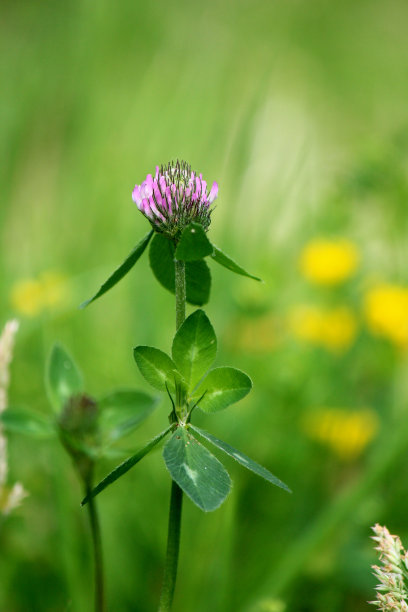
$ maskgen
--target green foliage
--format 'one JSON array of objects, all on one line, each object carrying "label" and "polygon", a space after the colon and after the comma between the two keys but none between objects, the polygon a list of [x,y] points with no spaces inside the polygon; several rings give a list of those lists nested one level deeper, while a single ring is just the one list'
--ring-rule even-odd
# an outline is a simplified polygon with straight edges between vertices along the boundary
[{"label": "green foliage", "polygon": [[189,428],[230,456],[243,466],[269,482],[291,493],[291,491],[286,484],[281,481],[268,470],[225,442],[217,438],[211,434],[197,427],[190,424]]},{"label": "green foliage", "polygon": [[218,508],[228,495],[231,485],[230,477],[223,466],[213,455],[182,427],[178,427],[166,444],[163,450],[163,456],[168,470],[173,479],[198,507],[205,511],[212,511]]},{"label": "green foliage", "polygon": [[149,253],[150,266],[156,278],[164,288],[174,293],[175,289],[174,259],[184,260],[186,264],[186,291],[187,301],[193,305],[201,306],[208,302],[211,288],[211,277],[209,269],[203,258],[210,255],[217,263],[235,273],[260,281],[261,279],[247,272],[219,249],[211,244],[204,229],[201,224],[192,222],[184,229],[176,246],[172,240],[152,230],[138,243],[124,261],[101,286],[95,295],[81,304],[79,308],[84,308],[103,295],[119,282],[133,267],[145,250],[152,238]]},{"label": "green foliage", "polygon": [[217,349],[217,339],[213,328],[206,314],[201,310],[197,310],[188,317],[177,332],[173,340],[172,349],[172,357],[179,371],[183,376],[186,382],[188,390],[192,390],[215,360]]},{"label": "green foliage", "polygon": [[166,385],[170,390],[175,390],[175,377],[177,370],[176,366],[172,360],[167,354],[160,350],[149,346],[136,346],[133,352],[136,363],[141,373],[148,383],[160,391],[166,391]]},{"label": "green foliage", "polygon": [[231,367],[221,367],[211,370],[194,393],[192,399],[198,401],[204,392],[204,397],[200,400],[199,407],[205,412],[217,412],[240,400],[248,394],[252,387],[251,379],[242,371]]},{"label": "green foliage", "polygon": [[186,296],[187,302],[193,305],[201,306],[207,303],[210,297],[211,283],[211,274],[207,263],[203,260],[199,260],[195,261],[187,261],[185,265],[186,271]]},{"label": "green foliage", "polygon": [[99,430],[104,444],[108,444],[119,439],[135,430],[151,413],[157,405],[157,399],[142,391],[127,389],[121,389],[112,392],[98,401],[100,411],[98,420]]},{"label": "green foliage", "polygon": [[[167,161],[169,150],[185,152],[208,179],[219,179],[220,190],[210,230],[217,245],[268,283],[258,295],[253,281],[227,273],[205,258],[223,291],[213,295],[209,315],[222,310],[224,364],[251,367],[256,391],[245,400],[246,408],[233,424],[229,440],[245,450],[244,440],[266,457],[270,447],[271,470],[286,477],[297,498],[264,489],[254,478],[237,487],[225,510],[183,523],[182,551],[193,545],[198,552],[187,560],[176,612],[297,610],[365,612],[373,596],[367,536],[371,522],[380,518],[408,539],[405,475],[408,437],[406,431],[406,352],[367,334],[360,298],[374,277],[407,284],[407,156],[397,131],[406,120],[408,37],[406,0],[387,2],[260,2],[255,7],[218,2],[205,5],[206,29],[200,7],[194,3],[124,3],[111,2],[53,3],[3,2],[1,23],[2,69],[2,163],[0,320],[16,314],[22,323],[11,373],[10,402],[41,410],[44,337],[75,338],[75,353],[95,390],[108,389],[115,370],[129,385],[137,373],[123,350],[113,350],[107,359],[101,345],[146,342],[166,350],[173,327],[170,315],[147,322],[147,299],[138,292],[153,281],[144,261],[123,285],[122,301],[110,300],[82,317],[72,308],[99,287],[101,262],[112,261],[113,243],[122,245],[125,254],[149,229],[130,197],[131,189],[157,161]],[[79,490],[55,445],[15,434],[9,446],[10,483],[19,479],[30,494],[16,514],[2,524],[0,610],[55,610],[90,611],[90,559],[76,556],[84,551],[84,525],[75,512]],[[111,601],[115,610],[153,611],[157,603],[157,577],[162,574],[163,552],[158,533],[164,530],[162,497],[168,475],[159,461],[149,461],[149,471],[138,470],[136,485],[142,497],[122,486],[102,504]],[[298,274],[297,257],[310,236],[352,235],[362,247],[361,275],[356,284],[315,290]],[[293,338],[286,324],[293,305],[316,301],[323,306],[347,303],[356,311],[360,332],[350,350],[334,352]],[[378,438],[351,458],[342,458],[328,442],[311,439],[303,427],[314,407],[368,408],[381,417]],[[71,290],[57,305],[29,318],[10,302],[10,291],[24,277],[33,279],[44,264],[63,274]],[[261,304],[277,324],[277,337],[251,309]],[[166,292],[157,285],[155,314],[172,306]],[[359,186],[337,199],[337,187],[351,176]],[[229,413],[216,413],[218,431],[228,431]],[[156,434],[149,419],[147,439]],[[369,458],[376,452],[376,476]],[[347,433],[335,430],[340,443]],[[238,359],[238,345],[248,353]]]},{"label": "green foliage", "polygon": [[176,259],[187,261],[192,261],[201,259],[213,253],[213,247],[207,237],[205,230],[201,224],[192,222],[183,231],[178,243],[175,253]]},{"label": "green foliage", "polygon": [[[192,391],[211,366],[216,356],[217,342],[214,330],[206,314],[201,310],[197,310],[186,319],[174,336],[172,348],[173,360],[161,350],[147,346],[139,346],[134,349],[134,357],[140,371],[147,382],[160,391],[176,392],[176,411],[183,411],[174,416],[175,420],[186,419],[185,401],[191,411],[197,401],[205,412],[217,412],[242,398],[251,390],[252,383],[248,376],[241,371],[230,367],[221,367],[210,371],[188,400],[187,392]],[[191,435],[186,430],[184,425],[179,425],[165,447],[163,455],[167,466],[174,480],[201,509],[208,511],[217,508],[225,498],[230,488],[229,476],[217,459]],[[108,425],[119,425],[111,431],[111,436],[120,435],[130,427],[136,426],[139,422],[138,416],[144,418],[153,407],[155,400],[138,392],[117,393],[105,399],[102,405],[112,406],[118,404],[126,413],[130,410],[129,421],[122,421],[123,415],[114,414]],[[129,470],[166,434],[166,430],[159,439],[155,439],[140,451],[113,470],[94,490],[94,496]],[[225,443],[213,438],[211,441],[248,468],[279,486],[286,487],[268,471]],[[134,405],[138,407],[136,414],[131,413]]]},{"label": "green foliage", "polygon": [[56,412],[60,410],[71,396],[83,390],[83,379],[80,371],[71,357],[61,345],[57,343],[53,348],[48,362],[48,366],[46,376],[46,387],[51,404]]},{"label": "green foliage", "polygon": [[211,255],[212,259],[222,266],[235,273],[241,275],[251,278],[258,281],[261,281],[261,279],[247,272],[241,267],[237,264],[228,256],[224,253],[217,247],[213,244],[213,252]]},{"label": "green foliage", "polygon": [[[151,243],[149,251],[149,259],[151,268],[156,278],[162,286],[174,294],[175,290],[175,273],[174,269],[175,247],[173,243],[166,237],[160,234],[156,234]],[[209,269],[205,261],[199,258],[197,261],[186,261],[186,294],[187,300],[190,304],[201,306],[208,302],[210,294],[211,284],[211,277]]]},{"label": "green foliage", "polygon": [[152,271],[156,278],[165,288],[173,293],[175,292],[175,276],[174,267],[175,247],[171,240],[164,236],[156,233],[154,236],[149,249],[149,260]]},{"label": "green foliage", "polygon": [[146,248],[153,234],[153,230],[151,230],[134,248],[129,255],[124,261],[101,286],[95,295],[81,304],[80,308],[84,308],[111,289],[115,285],[129,272],[141,256]]},{"label": "green foliage", "polygon": [[39,414],[25,408],[9,407],[5,411],[0,414],[0,424],[4,427],[6,431],[25,434],[41,438],[47,438],[55,434],[55,429],[49,419]]},{"label": "green foliage", "polygon": [[173,293],[175,292],[175,281],[174,262],[175,258],[186,261],[186,289],[187,301],[191,304],[201,306],[208,302],[211,288],[211,277],[209,269],[202,257],[209,256],[221,265],[233,272],[259,281],[259,278],[248,273],[209,241],[205,232],[201,225],[196,223],[191,223],[183,232],[176,248],[173,242],[162,234],[155,234],[149,249],[149,259],[151,268],[156,278],[165,288]]},{"label": "green foliage", "polygon": [[84,393],[82,376],[74,361],[60,344],[56,344],[52,350],[48,364],[46,379],[48,394],[54,409],[58,414],[57,430],[54,424],[34,413],[19,410],[15,414],[9,413],[10,429],[23,431],[37,435],[47,435],[57,431],[63,444],[78,465],[83,461],[83,455],[94,461],[103,455],[109,455],[108,447],[112,444],[133,431],[145,420],[157,404],[157,399],[144,392],[131,389],[120,389],[112,392],[97,401]]},{"label": "green foliage", "polygon": [[111,484],[126,473],[153,449],[170,431],[172,427],[169,427],[154,438],[136,453],[124,461],[111,472],[92,489],[91,493],[82,500],[81,505],[85,505],[92,498],[96,496]]},{"label": "green foliage", "polygon": [[134,349],[134,357],[141,373],[150,385],[161,391],[173,391],[185,387],[185,393],[189,394],[190,410],[196,402],[204,412],[217,412],[240,400],[248,394],[252,386],[250,378],[243,371],[230,367],[219,367],[212,370],[202,379],[215,359],[217,348],[217,342],[214,330],[206,314],[201,310],[197,310],[188,317],[176,333],[173,340],[172,351],[173,360],[164,352],[156,348],[145,346],[139,346]]}]

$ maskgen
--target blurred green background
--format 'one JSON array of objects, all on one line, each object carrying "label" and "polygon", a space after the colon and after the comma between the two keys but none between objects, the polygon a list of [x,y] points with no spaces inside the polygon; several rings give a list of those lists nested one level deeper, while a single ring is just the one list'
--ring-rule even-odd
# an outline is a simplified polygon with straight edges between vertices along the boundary
[{"label": "blurred green background", "polygon": [[[88,392],[97,396],[119,385],[147,389],[133,362],[131,350],[135,344],[151,344],[168,351],[174,326],[174,300],[150,274],[146,254],[122,284],[83,312],[76,306],[93,293],[149,228],[131,200],[131,189],[159,164],[178,157],[189,161],[210,182],[217,179],[220,189],[209,237],[265,282],[262,286],[212,266],[213,292],[206,310],[220,339],[217,363],[243,368],[254,380],[254,390],[243,402],[216,416],[197,415],[197,422],[267,466],[293,489],[291,497],[228,461],[234,486],[228,501],[213,514],[203,514],[187,500],[184,509],[180,565],[174,611],[183,612],[365,611],[374,595],[370,564],[375,562],[369,525],[382,522],[408,542],[406,479],[408,464],[408,238],[408,72],[407,3],[403,0],[326,0],[130,2],[80,0],[62,3],[23,0],[1,2],[1,88],[0,327],[10,316],[20,319],[10,390],[10,405],[24,405],[48,413],[43,380],[45,360],[56,338],[66,344],[85,372]],[[21,480],[29,494],[19,509],[2,521],[0,533],[0,609],[6,612],[92,610],[91,564],[87,518],[79,506],[81,490],[70,462],[59,444],[9,435],[10,481]],[[157,606],[164,555],[170,482],[158,451],[100,496],[110,611],[149,612]],[[163,401],[150,419],[125,442],[131,450],[165,427],[169,407]],[[116,463],[105,461],[99,468],[101,478]]]}]

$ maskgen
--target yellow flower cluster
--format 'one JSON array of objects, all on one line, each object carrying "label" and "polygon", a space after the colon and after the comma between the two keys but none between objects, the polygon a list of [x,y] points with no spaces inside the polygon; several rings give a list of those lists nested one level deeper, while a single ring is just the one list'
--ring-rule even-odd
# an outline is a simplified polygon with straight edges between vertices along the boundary
[{"label": "yellow flower cluster", "polygon": [[345,306],[342,306],[330,309],[323,309],[315,306],[305,305],[300,305],[293,308],[289,314],[289,328],[293,335],[299,339],[325,348],[331,351],[337,352],[346,350],[352,343],[355,337],[357,328],[357,322],[352,310]]},{"label": "yellow flower cluster", "polygon": [[372,333],[386,338],[401,348],[408,348],[408,288],[396,285],[388,284],[381,284],[372,288],[366,293],[364,303],[364,310],[367,324]]},{"label": "yellow flower cluster", "polygon": [[46,310],[52,309],[62,304],[66,301],[68,294],[68,284],[66,278],[58,272],[48,271],[41,274],[38,278],[21,280],[16,282],[12,288],[11,293],[11,303],[14,309],[23,316],[34,317]]},{"label": "yellow flower cluster", "polygon": [[300,257],[300,268],[303,275],[307,280],[315,284],[332,286],[343,282],[352,276],[356,271],[359,261],[359,253],[355,245],[350,241],[343,239],[334,241],[325,239],[317,239],[307,244],[303,250]]},{"label": "yellow flower cluster", "polygon": [[377,433],[379,426],[379,421],[376,413],[369,409],[364,409],[352,411],[338,408],[327,408],[314,411],[306,416],[303,422],[303,428],[306,434],[312,439],[319,441],[327,446],[342,460],[352,460],[358,457]]}]

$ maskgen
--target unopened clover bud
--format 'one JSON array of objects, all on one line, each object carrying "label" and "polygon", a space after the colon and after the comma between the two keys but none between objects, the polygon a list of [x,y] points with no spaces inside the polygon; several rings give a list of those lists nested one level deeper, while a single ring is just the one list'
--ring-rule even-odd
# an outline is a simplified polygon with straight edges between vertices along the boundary
[{"label": "unopened clover bud", "polygon": [[98,443],[98,406],[94,399],[85,394],[77,394],[70,397],[64,406],[58,421],[59,431],[61,439],[66,449],[71,456],[80,474],[87,483],[91,477],[94,463],[93,450],[96,450]]},{"label": "unopened clover bud", "polygon": [[85,394],[81,393],[70,397],[64,406],[59,419],[59,426],[66,432],[83,437],[95,433],[97,429],[98,407],[94,399]]},{"label": "unopened clover bud", "polygon": [[155,230],[166,235],[171,238],[177,239],[183,229],[192,222],[200,223],[207,230],[211,221],[211,206],[218,194],[218,185],[215,181],[208,193],[207,183],[202,176],[191,170],[191,166],[184,161],[177,161],[156,168],[155,176],[148,174],[144,182],[140,185],[135,185],[132,194],[132,198],[138,208],[150,222]]}]

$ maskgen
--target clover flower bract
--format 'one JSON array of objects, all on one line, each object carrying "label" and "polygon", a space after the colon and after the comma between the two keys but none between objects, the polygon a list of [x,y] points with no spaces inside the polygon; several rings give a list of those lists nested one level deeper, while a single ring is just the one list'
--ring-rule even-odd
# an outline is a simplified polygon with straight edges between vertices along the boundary
[{"label": "clover flower bract", "polygon": [[207,182],[203,179],[202,174],[197,175],[186,162],[177,160],[160,167],[156,166],[155,176],[148,174],[144,182],[140,185],[135,185],[132,194],[132,198],[138,208],[150,222],[156,231],[167,235],[172,238],[177,238],[182,229],[192,222],[198,222],[207,230],[211,221],[211,205],[218,195],[218,185],[215,181],[208,193],[207,188]]}]

